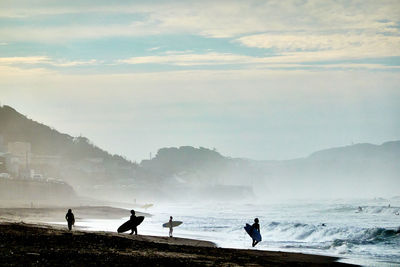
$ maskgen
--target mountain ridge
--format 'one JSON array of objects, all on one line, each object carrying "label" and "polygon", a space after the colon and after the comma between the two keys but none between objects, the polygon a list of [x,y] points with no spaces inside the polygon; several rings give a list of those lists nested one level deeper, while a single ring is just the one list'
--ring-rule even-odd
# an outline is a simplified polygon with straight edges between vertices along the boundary
[{"label": "mountain ridge", "polygon": [[[155,157],[149,160],[142,160],[139,164],[133,163],[120,156],[111,154],[94,145],[86,137],[73,137],[59,132],[45,125],[29,119],[9,106],[2,106],[0,110],[0,135],[5,134],[5,141],[23,141],[32,142],[32,153],[54,154],[64,157],[67,161],[55,175],[60,175],[82,194],[96,194],[101,197],[108,195],[113,198],[125,196],[124,200],[133,198],[154,196],[160,199],[171,199],[181,194],[189,197],[196,194],[200,197],[213,191],[215,196],[235,190],[244,197],[252,194],[251,187],[257,195],[266,195],[270,197],[295,196],[299,192],[308,195],[318,194],[322,196],[354,195],[354,188],[363,193],[382,192],[394,194],[400,180],[400,141],[390,141],[377,145],[365,143],[319,150],[303,158],[288,160],[270,160],[262,161],[224,156],[215,150],[202,147],[197,148],[190,146],[160,148]],[[104,161],[96,163],[86,161],[91,158],[104,157]],[[40,138],[42,131],[46,134]],[[236,192],[228,197],[234,197]]]}]

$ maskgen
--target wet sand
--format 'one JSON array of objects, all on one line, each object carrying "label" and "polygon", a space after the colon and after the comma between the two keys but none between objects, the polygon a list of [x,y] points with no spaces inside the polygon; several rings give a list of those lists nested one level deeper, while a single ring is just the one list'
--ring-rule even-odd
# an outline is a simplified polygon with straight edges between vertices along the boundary
[{"label": "wet sand", "polygon": [[149,266],[290,266],[345,266],[346,264],[335,262],[336,258],[331,257],[293,253],[217,248],[210,242],[179,238],[175,238],[120,234],[104,232],[74,231],[67,231],[65,227],[46,225],[4,222],[0,224],[0,266],[119,266],[126,265]]},{"label": "wet sand", "polygon": [[[65,225],[53,225],[46,223],[52,221],[63,221],[67,210],[65,207],[47,207],[45,208],[0,208],[0,266],[67,266],[108,266],[140,264],[140,266],[283,266],[291,265],[298,266],[341,266],[346,264],[335,262],[337,258],[307,254],[250,250],[229,249],[217,248],[213,242],[182,238],[172,238],[155,236],[119,234],[108,232],[93,232],[78,228],[68,232]],[[117,219],[129,216],[129,210],[104,206],[81,206],[77,207],[71,207],[77,220],[102,218]],[[152,215],[137,211],[137,215],[146,216]]]},{"label": "wet sand", "polygon": [[[17,222],[39,223],[56,222],[61,222],[65,221],[65,216],[67,212],[68,208],[64,207],[45,207],[41,208],[0,208],[0,221]],[[117,208],[106,206],[78,206],[76,207],[70,207],[74,213],[76,221],[90,219],[117,219],[131,216],[130,215],[130,211],[126,209]],[[143,216],[147,217],[151,216],[150,214],[138,211],[136,211],[136,216]]]}]

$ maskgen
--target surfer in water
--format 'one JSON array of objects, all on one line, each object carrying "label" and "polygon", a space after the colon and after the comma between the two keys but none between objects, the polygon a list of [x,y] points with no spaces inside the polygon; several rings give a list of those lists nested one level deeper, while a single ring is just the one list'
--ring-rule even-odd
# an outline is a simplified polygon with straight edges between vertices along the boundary
[{"label": "surfer in water", "polygon": [[173,218],[174,217],[170,216],[169,223],[169,237],[173,237],[173,226],[172,222]]},{"label": "surfer in water", "polygon": [[137,235],[137,231],[136,218],[137,218],[135,214],[135,212],[136,211],[132,210],[131,211],[130,221],[132,222],[132,230],[130,234],[131,236],[134,232],[136,236]]},{"label": "surfer in water", "polygon": [[65,218],[67,221],[68,225],[68,229],[71,230],[72,230],[72,224],[73,226],[75,222],[74,215],[75,214],[73,214],[71,209],[68,209],[68,211],[65,217]]},{"label": "surfer in water", "polygon": [[[260,230],[259,219],[257,218],[254,219],[254,224],[252,225],[253,231],[256,230],[259,232],[260,232]],[[256,241],[253,237],[252,246],[253,247],[255,247],[259,242],[260,241]]]}]

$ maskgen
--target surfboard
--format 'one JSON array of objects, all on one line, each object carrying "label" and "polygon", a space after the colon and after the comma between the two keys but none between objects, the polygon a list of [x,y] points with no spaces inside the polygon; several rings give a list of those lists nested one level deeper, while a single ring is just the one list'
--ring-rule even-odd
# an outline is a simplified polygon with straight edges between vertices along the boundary
[{"label": "surfboard", "polygon": [[118,228],[117,231],[118,233],[122,233],[132,229],[134,227],[139,225],[143,222],[144,218],[144,216],[137,216],[134,223],[130,220],[127,221]]},{"label": "surfboard", "polygon": [[[172,227],[176,227],[182,224],[184,222],[178,221],[172,221]],[[166,224],[165,222],[162,226],[165,228],[169,228],[170,227],[170,223],[168,222]]]},{"label": "surfboard", "polygon": [[251,238],[259,242],[263,239],[262,238],[260,232],[256,229],[254,229],[251,225],[247,224],[246,225],[244,228],[245,230]]}]

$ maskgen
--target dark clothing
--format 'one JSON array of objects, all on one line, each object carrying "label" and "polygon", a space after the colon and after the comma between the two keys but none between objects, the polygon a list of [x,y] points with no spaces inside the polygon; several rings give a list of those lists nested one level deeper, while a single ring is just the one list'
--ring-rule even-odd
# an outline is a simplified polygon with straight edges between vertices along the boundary
[{"label": "dark clothing", "polygon": [[132,235],[134,232],[136,236],[137,234],[137,224],[136,226],[137,217],[135,215],[131,215],[130,218],[130,220],[132,224],[132,230],[130,234]]},{"label": "dark clothing", "polygon": [[[259,233],[260,231],[260,226],[259,224],[255,222],[252,226],[254,232],[256,229]],[[254,239],[253,238],[252,246],[255,247],[257,243],[260,243]]]},{"label": "dark clothing", "polygon": [[255,223],[252,225],[253,229],[257,229],[260,233],[260,225],[257,223]]},{"label": "dark clothing", "polygon": [[172,237],[173,235],[173,227],[172,222],[173,222],[171,218],[169,221],[169,237]]},{"label": "dark clothing", "polygon": [[72,230],[72,226],[75,222],[74,215],[72,212],[68,212],[65,217],[65,218],[67,221],[68,225],[68,229],[71,230]]}]

